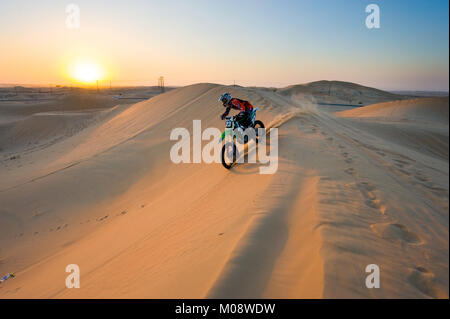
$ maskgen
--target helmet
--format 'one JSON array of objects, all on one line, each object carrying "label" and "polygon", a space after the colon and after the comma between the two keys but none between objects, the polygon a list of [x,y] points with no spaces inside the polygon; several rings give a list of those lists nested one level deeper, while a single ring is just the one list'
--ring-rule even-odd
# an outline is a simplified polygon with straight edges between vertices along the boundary
[{"label": "helmet", "polygon": [[221,101],[224,105],[231,101],[232,97],[229,93],[224,93],[220,96],[219,101],[220,103]]}]

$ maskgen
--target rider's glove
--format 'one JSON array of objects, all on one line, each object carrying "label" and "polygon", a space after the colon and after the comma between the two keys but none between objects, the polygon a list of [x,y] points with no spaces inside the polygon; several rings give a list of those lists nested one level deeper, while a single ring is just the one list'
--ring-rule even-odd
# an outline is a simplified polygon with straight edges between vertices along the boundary
[{"label": "rider's glove", "polygon": [[225,117],[223,113],[222,115],[220,115],[221,120],[224,120]]}]

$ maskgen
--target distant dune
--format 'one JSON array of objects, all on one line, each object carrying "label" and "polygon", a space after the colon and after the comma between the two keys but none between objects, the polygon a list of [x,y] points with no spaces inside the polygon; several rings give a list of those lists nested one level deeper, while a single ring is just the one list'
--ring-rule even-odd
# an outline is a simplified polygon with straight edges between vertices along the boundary
[{"label": "distant dune", "polygon": [[449,97],[437,97],[435,98],[420,98],[389,102],[376,104],[360,108],[348,110],[337,113],[341,117],[380,118],[387,120],[400,120],[423,121],[448,123],[449,115]]},{"label": "distant dune", "polygon": [[391,91],[392,93],[400,95],[409,96],[410,98],[419,97],[448,97],[450,92],[446,91],[416,91],[406,90],[404,91]]},{"label": "distant dune", "polygon": [[[449,298],[449,209],[448,123],[442,119],[448,112],[448,99],[400,101],[404,97],[350,83],[321,81],[282,89],[250,88],[204,83],[174,89],[138,103],[117,105],[100,97],[70,96],[46,103],[16,102],[0,106],[0,176],[0,274],[15,273],[16,277],[0,284],[0,298],[388,298]],[[169,155],[174,142],[169,139],[172,128],[183,127],[192,133],[192,120],[201,120],[203,129],[210,127],[225,128],[219,116],[225,110],[216,99],[226,91],[259,107],[257,115],[269,128],[278,128],[279,160],[277,174],[259,175],[260,164],[242,163],[227,171],[220,163],[173,164]],[[81,272],[81,289],[66,289],[65,282],[67,264],[78,264]],[[366,265],[377,264],[381,271],[381,289],[369,289],[365,287]],[[319,103],[364,104],[390,101],[397,101],[350,109],[335,116],[333,106],[324,106]]]},{"label": "distant dune", "polygon": [[448,161],[449,155],[448,151],[449,147],[448,137],[449,111],[449,97],[437,97],[435,98],[419,98],[375,104],[364,107],[347,110],[336,113],[336,116],[364,120],[366,122],[360,122],[355,125],[362,125],[366,131],[377,132],[377,135],[382,136],[401,147],[405,147],[423,153],[427,153],[432,156],[436,156]]},{"label": "distant dune", "polygon": [[388,101],[404,99],[404,96],[372,88],[349,82],[335,81],[318,81],[305,84],[293,85],[276,91],[281,94],[290,96],[295,95],[304,95],[306,94],[313,95],[319,103],[338,103],[360,105],[364,105]]}]

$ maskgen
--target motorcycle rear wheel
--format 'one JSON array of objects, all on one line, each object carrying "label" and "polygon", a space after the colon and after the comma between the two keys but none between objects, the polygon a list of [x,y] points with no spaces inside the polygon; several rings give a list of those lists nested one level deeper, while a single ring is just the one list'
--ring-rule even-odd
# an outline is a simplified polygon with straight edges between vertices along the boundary
[{"label": "motorcycle rear wheel", "polygon": [[254,124],[254,126],[256,137],[256,143],[258,143],[258,128],[265,128],[265,127],[262,121],[258,120],[256,120]]}]

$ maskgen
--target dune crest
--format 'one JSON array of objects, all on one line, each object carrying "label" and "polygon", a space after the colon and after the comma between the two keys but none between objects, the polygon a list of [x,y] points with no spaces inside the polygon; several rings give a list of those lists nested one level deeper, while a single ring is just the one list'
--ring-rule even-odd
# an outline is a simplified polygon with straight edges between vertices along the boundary
[{"label": "dune crest", "polygon": [[419,98],[375,104],[361,108],[359,108],[343,111],[338,113],[338,116],[344,117],[365,118],[379,118],[385,120],[397,120],[426,122],[448,124],[449,110],[449,97],[436,97],[434,98]]}]

